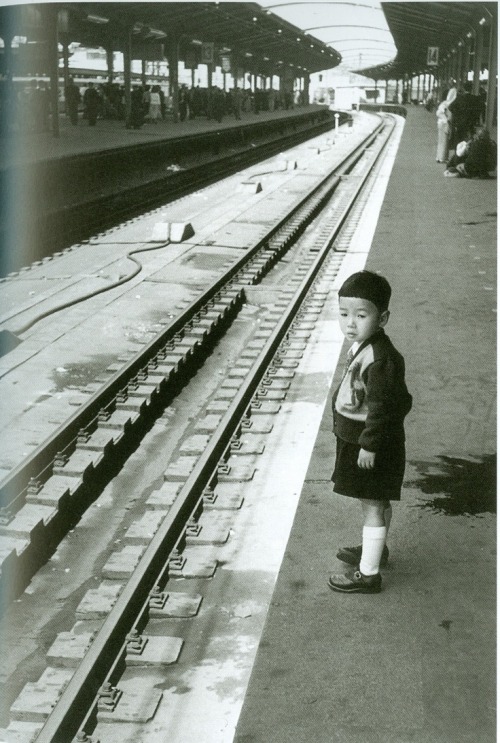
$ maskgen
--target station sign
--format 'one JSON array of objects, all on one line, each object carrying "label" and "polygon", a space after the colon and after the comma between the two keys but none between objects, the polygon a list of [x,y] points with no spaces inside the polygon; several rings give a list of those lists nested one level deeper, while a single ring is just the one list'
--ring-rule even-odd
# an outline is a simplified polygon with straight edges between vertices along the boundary
[{"label": "station sign", "polygon": [[201,47],[201,62],[204,64],[213,64],[214,60],[214,42],[204,42]]},{"label": "station sign", "polygon": [[231,71],[231,59],[229,55],[222,55],[220,56],[221,68],[224,73],[230,73]]},{"label": "station sign", "polygon": [[438,66],[439,60],[439,47],[429,46],[427,52],[427,66]]},{"label": "station sign", "polygon": [[186,51],[184,62],[186,69],[196,70],[198,66],[197,56],[194,49],[190,49]]}]

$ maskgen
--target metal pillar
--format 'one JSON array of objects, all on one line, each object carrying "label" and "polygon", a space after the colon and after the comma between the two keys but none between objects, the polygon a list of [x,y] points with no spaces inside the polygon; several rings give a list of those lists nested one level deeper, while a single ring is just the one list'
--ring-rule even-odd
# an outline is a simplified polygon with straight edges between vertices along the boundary
[{"label": "metal pillar", "polygon": [[497,58],[498,50],[498,34],[496,24],[492,22],[490,28],[490,39],[489,50],[488,73],[487,98],[486,121],[486,126],[490,132],[495,123],[496,104],[497,94],[497,82],[498,62]]},{"label": "metal pillar", "polygon": [[483,26],[479,26],[475,31],[474,55],[473,74],[473,94],[476,95],[479,93],[480,83],[480,76],[482,59],[484,44]]},{"label": "metal pillar", "polygon": [[63,33],[59,32],[58,38],[59,42],[62,46],[63,56],[63,69],[64,87],[66,88],[69,83],[69,38],[67,33]]},{"label": "metal pillar", "polygon": [[15,34],[9,30],[2,31],[2,36],[4,43],[5,67],[5,77],[8,84],[12,83],[13,71],[12,66],[13,59],[12,48],[11,46],[12,40]]},{"label": "metal pillar", "polygon": [[447,58],[444,68],[444,77],[445,87],[449,89],[449,85],[451,74],[451,60]]},{"label": "metal pillar", "polygon": [[207,103],[208,109],[207,114],[207,118],[211,119],[213,115],[213,92],[212,88],[213,68],[213,64],[211,63],[206,64],[207,70],[207,86],[208,90],[207,95]]},{"label": "metal pillar", "polygon": [[468,78],[470,67],[471,42],[470,37],[466,38],[464,53],[464,77],[467,82]]},{"label": "metal pillar", "polygon": [[108,81],[111,85],[113,83],[114,75],[114,55],[112,47],[107,47],[106,50],[107,63],[108,77]]},{"label": "metal pillar", "polygon": [[460,82],[460,76],[459,72],[460,72],[458,65],[458,57],[456,52],[453,54],[452,52],[451,64],[452,76],[457,83],[457,86]]},{"label": "metal pillar", "polygon": [[58,84],[59,86],[58,71],[58,30],[57,26],[58,20],[58,15],[57,6],[48,3],[45,7],[41,6],[44,13],[47,36],[49,76],[50,76],[50,95],[52,126],[53,136],[56,138],[60,137],[58,101],[59,97]]},{"label": "metal pillar", "polygon": [[168,51],[167,55],[169,72],[170,94],[172,98],[173,111],[173,122],[176,123],[179,121],[179,93],[178,74],[179,48],[180,38],[173,38],[168,45]]},{"label": "metal pillar", "polygon": [[462,46],[458,46],[458,51],[455,56],[456,60],[457,72],[457,82],[460,86],[463,82],[463,68],[462,70],[463,62],[463,50]]},{"label": "metal pillar", "polygon": [[132,46],[131,36],[132,34],[132,28],[129,28],[125,33],[123,53],[124,75],[125,108],[125,120],[127,129],[131,126],[130,120],[131,114],[131,68]]}]

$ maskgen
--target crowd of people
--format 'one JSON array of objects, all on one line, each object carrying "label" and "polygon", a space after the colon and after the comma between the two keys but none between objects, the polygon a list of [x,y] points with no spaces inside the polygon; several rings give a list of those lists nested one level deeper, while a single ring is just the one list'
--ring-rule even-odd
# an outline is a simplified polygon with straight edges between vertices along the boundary
[{"label": "crowd of people", "polygon": [[179,93],[179,114],[181,120],[192,119],[201,116],[214,119],[220,122],[224,116],[233,116],[237,119],[241,119],[241,112],[247,112],[273,111],[280,108],[287,110],[303,103],[303,97],[299,94],[293,94],[289,92],[282,92],[272,89],[262,90],[258,89],[254,91],[237,87],[225,91],[218,87],[202,88],[198,86],[190,88],[182,84]]},{"label": "crowd of people", "polygon": [[437,139],[436,162],[446,164],[445,177],[487,178],[490,172],[496,169],[496,145],[485,126],[486,114],[486,93],[482,87],[478,96],[472,93],[472,83],[466,82],[457,87],[453,78],[449,83],[449,87],[442,92],[441,100],[435,111],[437,122]]},{"label": "crowd of people", "polygon": [[50,91],[47,83],[43,80],[32,79],[30,82],[17,91],[13,85],[4,80],[0,84],[0,131],[5,132],[12,130],[17,130],[33,132],[49,130],[50,100]]},{"label": "crowd of people", "polygon": [[[243,113],[288,109],[303,103],[303,94],[283,92],[272,89],[254,91],[237,87],[227,91],[214,85],[209,88],[198,86],[190,88],[184,84],[179,87],[178,109],[180,121],[204,117],[221,122],[224,116],[232,116],[238,121]],[[79,86],[72,77],[60,92],[59,101],[60,108],[74,127],[83,120],[90,126],[95,126],[98,119],[125,120],[126,116],[125,90],[123,85],[115,83],[98,84],[89,82]],[[0,86],[0,115],[4,131],[48,131],[51,106],[49,85],[44,81],[34,79],[21,87],[4,82]],[[173,109],[172,97],[166,94],[160,85],[132,85],[130,118],[127,124],[132,128],[140,128],[146,123],[158,124],[166,119]]]}]

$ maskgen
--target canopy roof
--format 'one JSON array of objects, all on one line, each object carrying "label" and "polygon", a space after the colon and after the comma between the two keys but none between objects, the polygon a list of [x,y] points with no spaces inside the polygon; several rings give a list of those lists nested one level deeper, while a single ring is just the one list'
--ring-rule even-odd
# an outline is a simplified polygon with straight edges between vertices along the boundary
[{"label": "canopy roof", "polygon": [[[147,49],[148,43],[152,47],[161,42],[167,47],[172,40],[178,40],[181,59],[193,42],[214,42],[215,62],[219,62],[219,53],[237,55],[242,67],[259,74],[277,73],[281,67],[288,67],[295,75],[324,70],[339,65],[340,56],[336,50],[284,20],[267,11],[256,3],[238,2],[116,2],[80,3],[57,3],[60,30],[67,33],[67,39],[91,47],[123,49],[127,29],[132,29],[133,48]],[[44,39],[44,18],[47,11],[42,3],[37,5],[0,7],[0,30],[8,25],[15,35],[27,36],[29,40],[40,41]]]},{"label": "canopy roof", "polygon": [[388,79],[399,78],[406,74],[413,75],[431,71],[436,68],[427,67],[428,47],[438,47],[440,63],[455,48],[460,40],[464,41],[469,33],[479,26],[480,21],[484,18],[486,23],[497,23],[497,2],[482,3],[478,2],[381,2],[383,10],[398,51],[395,59],[387,63],[363,69],[358,72],[374,79]]}]

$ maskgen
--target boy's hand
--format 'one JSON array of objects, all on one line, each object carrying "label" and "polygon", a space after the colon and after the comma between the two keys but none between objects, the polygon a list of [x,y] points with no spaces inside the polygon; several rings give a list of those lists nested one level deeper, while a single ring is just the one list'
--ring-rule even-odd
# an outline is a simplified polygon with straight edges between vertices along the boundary
[{"label": "boy's hand", "polygon": [[360,449],[357,462],[358,467],[365,469],[373,469],[375,462],[375,452],[371,452],[363,449]]}]

